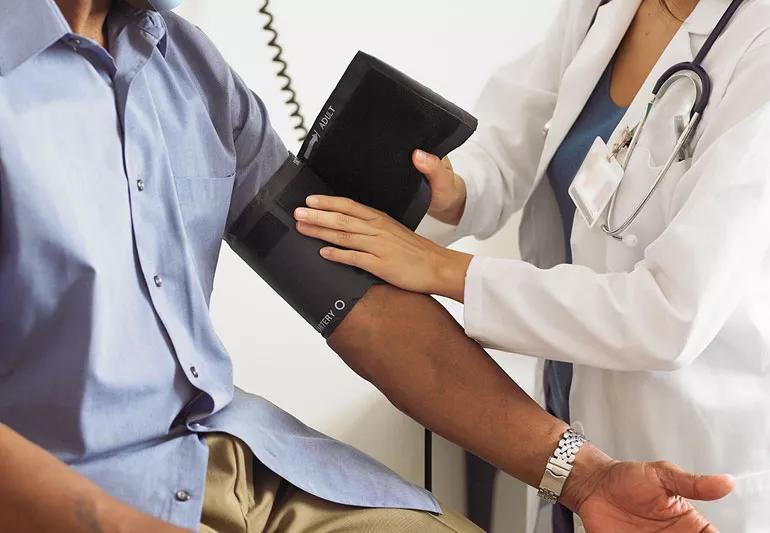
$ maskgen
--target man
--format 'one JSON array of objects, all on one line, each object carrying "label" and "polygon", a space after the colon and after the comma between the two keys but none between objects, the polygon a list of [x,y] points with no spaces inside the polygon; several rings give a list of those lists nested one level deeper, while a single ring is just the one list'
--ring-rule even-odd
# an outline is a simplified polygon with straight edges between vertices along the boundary
[{"label": "man", "polygon": [[[393,531],[447,532],[476,530],[456,513],[443,513],[429,494],[409,484],[359,452],[315,432],[262,399],[233,389],[231,364],[210,323],[208,307],[218,250],[224,231],[288,155],[271,128],[263,105],[230,69],[201,32],[173,14],[138,10],[119,0],[0,0],[0,419],[7,427],[0,429],[0,526],[9,531],[176,531],[180,527],[208,532]],[[567,426],[543,412],[513,383],[432,299],[388,287],[372,289],[330,339],[330,344],[355,371],[378,386],[395,404],[421,422],[536,487]],[[731,490],[730,478],[691,476],[668,464],[617,463],[589,444],[580,448],[560,500],[581,515],[591,531],[711,531],[707,523],[683,498],[718,499]]]}]

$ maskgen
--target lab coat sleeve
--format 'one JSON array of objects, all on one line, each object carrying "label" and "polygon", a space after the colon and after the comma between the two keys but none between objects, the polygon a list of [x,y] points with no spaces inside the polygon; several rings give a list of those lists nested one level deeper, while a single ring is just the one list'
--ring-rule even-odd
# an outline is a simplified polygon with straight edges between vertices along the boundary
[{"label": "lab coat sleeve", "polygon": [[678,183],[669,227],[645,250],[644,256],[631,272],[600,274],[580,265],[563,265],[543,271],[525,262],[476,257],[472,262],[466,280],[465,322],[467,333],[487,347],[607,369],[626,371],[663,371],[679,369],[693,362],[710,344],[757,278],[766,273],[770,244],[770,112],[770,44],[752,47],[739,63],[712,120],[705,128],[697,147],[693,165]]},{"label": "lab coat sleeve", "polygon": [[[465,145],[450,155],[456,173],[464,179],[467,189],[467,200],[464,215],[457,227],[444,225],[427,216],[417,231],[443,245],[469,235],[486,239],[502,227],[512,214],[521,209],[532,188],[545,140],[544,127],[553,114],[563,73],[586,33],[590,18],[584,15],[594,10],[579,9],[585,2],[563,1],[556,20],[541,43],[526,55],[502,68],[487,82],[474,111],[479,120],[479,130]],[[587,20],[575,22],[581,17]]]}]

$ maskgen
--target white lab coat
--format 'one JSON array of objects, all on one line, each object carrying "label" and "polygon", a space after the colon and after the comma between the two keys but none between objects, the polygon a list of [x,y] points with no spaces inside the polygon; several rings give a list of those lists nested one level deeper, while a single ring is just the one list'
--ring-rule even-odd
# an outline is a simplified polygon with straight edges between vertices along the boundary
[{"label": "white lab coat", "polygon": [[[737,477],[737,490],[722,502],[697,505],[725,533],[770,533],[770,0],[748,0],[703,64],[713,80],[713,96],[695,138],[693,157],[676,164],[631,229],[640,242],[634,249],[606,236],[598,226],[590,230],[577,214],[571,241],[574,265],[563,265],[563,239],[559,212],[544,172],[595,87],[636,13],[641,0],[615,0],[600,9],[595,24],[586,35],[599,0],[565,0],[556,24],[536,51],[502,69],[488,84],[479,103],[480,130],[469,143],[451,157],[457,171],[467,181],[468,197],[464,218],[447,239],[434,220],[423,224],[421,232],[445,241],[471,234],[483,238],[496,232],[513,213],[523,209],[520,236],[521,260],[475,257],[466,276],[465,331],[487,347],[575,363],[571,402],[574,425],[613,457],[625,460],[670,460],[696,472],[728,472]],[[631,163],[618,198],[616,225],[641,198],[673,148],[676,137],[673,121],[692,91],[683,83],[675,85],[652,116]],[[638,122],[656,79],[671,65],[691,59],[728,5],[727,0],[702,0],[666,50],[615,133]],[[528,531],[533,531],[537,506],[529,508]]]}]

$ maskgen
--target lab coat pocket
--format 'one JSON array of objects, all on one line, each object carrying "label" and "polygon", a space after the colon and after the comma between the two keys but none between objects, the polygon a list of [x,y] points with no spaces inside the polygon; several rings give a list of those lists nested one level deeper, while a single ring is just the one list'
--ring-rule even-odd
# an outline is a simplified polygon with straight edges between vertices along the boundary
[{"label": "lab coat pocket", "polygon": [[[612,238],[607,237],[607,269],[611,272],[629,272],[644,256],[645,249],[659,237],[670,223],[671,217],[670,209],[677,184],[690,167],[693,160],[686,159],[674,163],[665,174],[647,202],[624,235],[634,235],[636,243],[632,246]],[[665,167],[655,161],[648,148],[638,147],[629,164],[617,195],[616,204],[611,224],[614,229],[623,224],[645,198]]]},{"label": "lab coat pocket", "polygon": [[175,178],[176,189],[187,240],[191,247],[199,277],[207,295],[210,295],[213,284],[213,278],[220,250],[234,184],[234,173],[223,177],[208,178],[198,177]]}]

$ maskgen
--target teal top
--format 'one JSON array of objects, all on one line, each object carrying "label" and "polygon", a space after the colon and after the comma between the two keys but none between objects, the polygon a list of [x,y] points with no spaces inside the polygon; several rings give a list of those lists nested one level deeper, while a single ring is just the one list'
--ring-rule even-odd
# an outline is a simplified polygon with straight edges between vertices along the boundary
[{"label": "teal top", "polygon": [[[548,177],[557,202],[562,221],[565,249],[565,263],[572,263],[571,236],[576,206],[567,192],[572,182],[596,138],[600,137],[607,142],[625,114],[627,109],[616,105],[610,96],[610,85],[614,62],[610,62],[595,89],[577,120],[557,151],[548,169]],[[571,363],[549,362],[545,368],[546,405],[550,413],[569,423],[570,419],[570,411],[569,400],[573,371]],[[574,530],[571,513],[563,508],[557,508],[554,513],[553,533],[568,533]]]},{"label": "teal top", "polygon": [[579,117],[557,151],[548,169],[548,177],[556,198],[562,220],[565,246],[565,262],[571,263],[572,257],[570,241],[575,210],[575,205],[568,193],[572,182],[596,138],[600,137],[607,142],[627,111],[627,107],[619,107],[612,99],[610,93],[610,84],[614,61],[607,68]]}]

